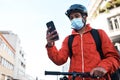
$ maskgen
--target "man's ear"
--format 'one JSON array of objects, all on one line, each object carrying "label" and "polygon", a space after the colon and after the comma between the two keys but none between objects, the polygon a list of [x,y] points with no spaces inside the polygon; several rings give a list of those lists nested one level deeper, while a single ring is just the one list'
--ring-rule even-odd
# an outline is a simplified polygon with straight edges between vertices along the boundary
[{"label": "man's ear", "polygon": [[85,14],[83,17],[86,21],[87,17]]}]

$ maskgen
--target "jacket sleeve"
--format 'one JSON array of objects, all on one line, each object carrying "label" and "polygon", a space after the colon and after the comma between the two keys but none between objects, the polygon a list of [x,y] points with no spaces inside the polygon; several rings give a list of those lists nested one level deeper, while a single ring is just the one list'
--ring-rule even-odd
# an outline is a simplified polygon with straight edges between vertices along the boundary
[{"label": "jacket sleeve", "polygon": [[101,38],[102,46],[103,53],[105,57],[103,60],[102,58],[102,60],[99,64],[98,66],[100,66],[104,68],[110,73],[114,72],[117,68],[118,70],[118,68],[120,65],[120,58],[117,51],[114,46],[110,39],[107,35],[103,30],[99,30],[100,38]]},{"label": "jacket sleeve", "polygon": [[68,41],[68,37],[66,37],[62,44],[61,49],[60,47],[59,51],[55,45],[51,47],[46,47],[48,56],[56,65],[61,65],[65,63],[66,61],[67,63],[68,55],[68,43],[67,45]]}]

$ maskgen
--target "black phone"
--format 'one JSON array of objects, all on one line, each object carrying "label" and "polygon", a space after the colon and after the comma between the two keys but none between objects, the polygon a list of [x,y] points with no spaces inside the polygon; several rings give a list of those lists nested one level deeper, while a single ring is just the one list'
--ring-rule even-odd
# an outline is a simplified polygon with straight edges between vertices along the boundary
[{"label": "black phone", "polygon": [[[47,28],[51,27],[49,31],[50,33],[55,30],[56,30],[55,26],[53,21],[50,21],[46,23]],[[54,40],[59,40],[59,36],[57,36],[52,39]],[[56,33],[54,34],[57,34],[57,30]]]}]

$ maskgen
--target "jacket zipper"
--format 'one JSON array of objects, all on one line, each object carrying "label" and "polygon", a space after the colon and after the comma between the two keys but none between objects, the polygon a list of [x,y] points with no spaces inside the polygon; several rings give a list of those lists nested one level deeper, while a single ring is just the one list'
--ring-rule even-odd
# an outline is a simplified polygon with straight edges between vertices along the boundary
[{"label": "jacket zipper", "polygon": [[[83,46],[83,34],[80,34],[81,38],[81,49],[82,61],[82,71],[84,74],[84,59]],[[85,80],[85,78],[82,79]]]}]

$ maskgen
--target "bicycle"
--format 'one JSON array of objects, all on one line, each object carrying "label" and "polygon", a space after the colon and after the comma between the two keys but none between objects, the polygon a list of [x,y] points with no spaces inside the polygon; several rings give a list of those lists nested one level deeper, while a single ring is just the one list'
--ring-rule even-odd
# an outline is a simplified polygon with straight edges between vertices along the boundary
[{"label": "bicycle", "polygon": [[72,80],[76,80],[74,79],[78,76],[84,78],[95,78],[99,79],[101,77],[91,76],[89,72],[83,72],[85,73],[81,72],[65,72],[51,71],[45,71],[45,75],[64,75],[64,77],[59,79],[62,80],[67,80],[69,79],[65,76],[67,75],[72,76]]}]

